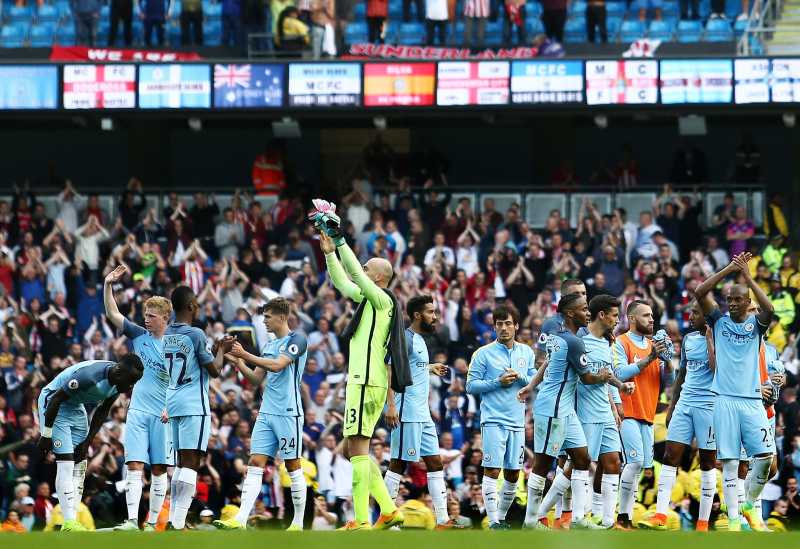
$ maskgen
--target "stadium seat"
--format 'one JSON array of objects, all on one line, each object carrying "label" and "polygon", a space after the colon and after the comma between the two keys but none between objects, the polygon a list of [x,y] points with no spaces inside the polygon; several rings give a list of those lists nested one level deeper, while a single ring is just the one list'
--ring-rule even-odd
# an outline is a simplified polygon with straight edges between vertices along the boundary
[{"label": "stadium seat", "polygon": [[703,29],[700,21],[690,20],[683,20],[678,23],[677,32],[677,41],[681,43],[690,43],[699,42],[702,35]]},{"label": "stadium seat", "polygon": [[71,18],[61,22],[57,28],[54,42],[63,46],[71,46],[76,44],[75,26]]},{"label": "stadium seat", "polygon": [[564,33],[564,41],[567,43],[578,43],[587,41],[586,30],[586,25],[585,18],[581,17],[576,17],[568,20],[565,26]]},{"label": "stadium seat", "polygon": [[166,39],[169,46],[174,47],[179,47],[181,44],[180,40],[181,36],[181,32],[179,22],[175,19],[169,19],[166,25]]},{"label": "stadium seat", "polygon": [[385,24],[384,31],[384,41],[388,44],[396,44],[397,42],[399,27],[399,23],[391,20]]},{"label": "stadium seat", "polygon": [[585,16],[587,4],[584,0],[573,0],[570,5],[569,10],[569,16]]},{"label": "stadium seat", "polygon": [[204,6],[204,17],[206,21],[221,21],[222,9],[222,3],[211,3]]},{"label": "stadium seat", "polygon": [[7,7],[6,19],[8,23],[16,23],[25,22],[30,23],[32,16],[32,9],[26,6],[17,6],[13,5],[8,7]]},{"label": "stadium seat", "polygon": [[747,19],[737,19],[734,23],[734,32],[737,39],[744,33],[747,27],[749,20]]},{"label": "stadium seat", "polygon": [[725,7],[725,14],[730,20],[735,20],[742,11],[741,6],[741,0],[726,0]]},{"label": "stadium seat", "polygon": [[364,21],[366,17],[366,1],[357,1],[353,13],[353,17],[355,21]]},{"label": "stadium seat", "polygon": [[533,18],[529,16],[526,19],[526,31],[529,37],[532,37],[544,33],[544,27],[542,23],[540,18],[537,17]]},{"label": "stadium seat", "polygon": [[680,12],[679,3],[672,1],[665,1],[662,5],[662,18],[668,16],[671,18],[677,18]]},{"label": "stadium seat", "polygon": [[55,4],[58,11],[59,16],[59,20],[62,21],[72,18],[72,11],[70,6],[68,2],[59,2]]},{"label": "stadium seat", "polygon": [[459,46],[464,43],[464,33],[465,25],[463,20],[458,20],[455,24],[455,32],[451,32],[449,36],[449,44],[451,44]]},{"label": "stadium seat", "polygon": [[607,14],[607,18],[615,17],[622,18],[625,13],[625,3],[617,1],[610,1],[612,2],[607,2],[606,6]]},{"label": "stadium seat", "polygon": [[664,20],[652,20],[646,36],[650,39],[668,41],[672,40],[674,32],[674,27],[671,23]]},{"label": "stadium seat", "polygon": [[503,22],[499,20],[495,22],[488,21],[486,25],[485,40],[487,46],[496,47],[501,46],[503,42]]},{"label": "stadium seat", "polygon": [[106,4],[106,5],[101,6],[100,13],[100,20],[110,20],[110,6]]},{"label": "stadium seat", "polygon": [[416,22],[400,23],[397,43],[404,45],[422,45],[425,41],[425,27],[420,23]]},{"label": "stadium seat", "polygon": [[101,45],[107,45],[115,46],[123,44],[122,30],[118,29],[116,40],[116,44],[109,44],[110,32],[110,19],[100,19],[97,28],[97,43]]},{"label": "stadium seat", "polygon": [[29,33],[30,47],[48,47],[52,46],[54,34],[54,27],[47,24],[38,24],[32,26]]},{"label": "stadium seat", "polygon": [[40,23],[51,23],[56,24],[59,18],[59,12],[55,5],[48,4],[44,4],[38,7],[36,16],[36,20]]},{"label": "stadium seat", "polygon": [[204,45],[213,46],[218,46],[221,44],[222,26],[220,20],[212,20],[206,22],[203,26],[203,35]]},{"label": "stadium seat", "polygon": [[610,40],[613,40],[617,35],[622,24],[622,17],[607,17],[606,24],[607,30]]},{"label": "stadium seat", "polygon": [[707,19],[711,12],[711,7],[710,0],[700,0],[699,5],[699,13],[700,19],[704,20]]},{"label": "stadium seat", "polygon": [[403,10],[402,4],[402,0],[393,0],[389,2],[388,9],[389,21],[398,21],[402,20]]},{"label": "stadium seat", "polygon": [[144,44],[144,24],[142,18],[134,18],[133,22],[132,27],[133,38],[134,44]]},{"label": "stadium seat", "polygon": [[348,44],[363,43],[368,41],[368,31],[367,24],[362,21],[355,21],[348,24],[345,30],[345,42]]},{"label": "stadium seat", "polygon": [[643,23],[638,20],[624,20],[620,28],[619,35],[619,42],[624,43],[629,43],[644,37],[645,33],[645,28]]},{"label": "stadium seat", "polygon": [[531,2],[529,1],[526,5],[526,15],[528,19],[535,18],[540,18],[542,14],[542,6],[540,2]]},{"label": "stadium seat", "polygon": [[704,35],[703,36],[703,40],[707,42],[716,42],[733,41],[733,32],[729,21],[725,19],[710,19],[707,23]]},{"label": "stadium seat", "polygon": [[0,31],[0,47],[5,48],[17,48],[22,47],[25,37],[20,26],[16,25],[10,25],[10,24],[2,27]]}]

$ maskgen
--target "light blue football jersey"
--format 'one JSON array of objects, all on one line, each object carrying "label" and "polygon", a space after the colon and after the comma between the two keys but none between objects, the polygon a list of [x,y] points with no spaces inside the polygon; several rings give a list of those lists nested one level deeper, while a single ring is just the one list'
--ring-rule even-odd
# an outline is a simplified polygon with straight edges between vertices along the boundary
[{"label": "light blue football jersey", "polygon": [[712,387],[714,376],[709,364],[707,341],[705,335],[695,330],[684,337],[681,348],[680,368],[686,370],[686,372],[679,399],[682,404],[693,407],[713,408],[714,398]]},{"label": "light blue football jersey", "polygon": [[760,345],[768,326],[762,326],[755,315],[750,315],[741,323],[734,322],[728,313],[724,315],[716,308],[707,318],[707,323],[713,327],[716,361],[716,366],[712,389],[714,394],[749,399],[761,399],[759,363]]},{"label": "light blue football jersey", "polygon": [[170,379],[164,360],[163,340],[158,339],[140,326],[125,319],[123,326],[123,334],[129,338],[131,350],[142,360],[144,367],[144,372],[142,377],[134,386],[131,399],[130,409],[160,416],[162,412],[166,407],[166,393]]},{"label": "light blue football jersey", "polygon": [[115,363],[110,361],[91,360],[78,363],[65,369],[60,373],[46,386],[41,390],[45,395],[45,403],[49,400],[50,396],[62,389],[70,396],[64,403],[71,405],[96,404],[118,394],[118,388],[108,381],[108,372]]},{"label": "light blue football jersey", "polygon": [[[585,384],[578,379],[577,390],[577,412],[581,423],[605,423],[614,421],[609,395],[609,387],[608,383],[596,384]],[[610,342],[604,338],[598,338],[589,333],[582,337],[585,348],[588,372],[596,374],[602,369],[606,369],[611,372],[613,368]]]},{"label": "light blue football jersey", "polygon": [[395,402],[401,421],[406,422],[427,422],[431,421],[429,398],[430,390],[429,356],[427,346],[423,337],[409,328],[404,331],[412,379],[412,385],[406,388],[404,393],[395,393]]},{"label": "light blue football jersey", "polygon": [[587,361],[583,340],[565,329],[558,333],[549,336],[547,342],[548,366],[534,404],[534,413],[538,415],[561,418],[575,413],[577,383],[579,375],[588,372]]},{"label": "light blue football jersey", "polygon": [[210,414],[208,389],[210,376],[204,367],[215,360],[207,347],[207,339],[205,333],[201,330],[183,323],[175,322],[169,326],[163,339],[164,358],[170,379],[167,391],[167,411],[170,418],[184,416],[201,415],[205,416]]},{"label": "light blue football jersey", "polygon": [[284,337],[273,340],[266,344],[262,353],[262,357],[274,359],[281,355],[285,355],[291,359],[291,363],[285,368],[279,372],[268,371],[266,388],[262,400],[259,412],[272,415],[299,417],[303,415],[301,392],[302,378],[307,358],[307,339],[302,333],[291,332]]}]

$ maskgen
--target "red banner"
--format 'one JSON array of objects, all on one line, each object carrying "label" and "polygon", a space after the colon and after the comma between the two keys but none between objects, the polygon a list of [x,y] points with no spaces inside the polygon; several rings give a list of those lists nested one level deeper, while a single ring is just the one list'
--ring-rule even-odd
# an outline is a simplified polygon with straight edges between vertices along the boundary
[{"label": "red banner", "polygon": [[488,50],[473,54],[468,48],[450,48],[415,46],[391,45],[361,43],[350,45],[349,56],[356,57],[414,59],[449,60],[484,59],[523,59],[537,57],[539,48],[533,47],[522,47],[506,49]]},{"label": "red banner", "polygon": [[101,48],[92,48],[80,46],[65,47],[61,46],[52,46],[50,60],[57,61],[76,61],[109,62],[134,61],[157,62],[191,61],[203,59],[195,52],[176,52],[145,50]]}]

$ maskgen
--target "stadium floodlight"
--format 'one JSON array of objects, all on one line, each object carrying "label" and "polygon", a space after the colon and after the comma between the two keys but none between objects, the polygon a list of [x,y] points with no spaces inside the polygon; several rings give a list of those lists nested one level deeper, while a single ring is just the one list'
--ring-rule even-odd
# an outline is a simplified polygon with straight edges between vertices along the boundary
[{"label": "stadium floodlight", "polygon": [[106,131],[113,131],[114,129],[114,122],[112,118],[108,117],[105,117],[101,118],[100,123],[101,130]]},{"label": "stadium floodlight", "polygon": [[594,122],[596,126],[600,129],[606,129],[608,126],[608,119],[606,115],[596,115],[594,118]]},{"label": "stadium floodlight", "polygon": [[386,117],[380,116],[376,117],[373,117],[373,124],[376,129],[380,131],[385,131],[387,127],[387,121]]},{"label": "stadium floodlight", "polygon": [[189,118],[188,121],[188,126],[191,130],[195,132],[199,132],[202,131],[202,120],[198,118]]},{"label": "stadium floodlight", "polygon": [[795,127],[796,123],[796,114],[787,112],[782,114],[783,123],[785,127],[790,129]]}]

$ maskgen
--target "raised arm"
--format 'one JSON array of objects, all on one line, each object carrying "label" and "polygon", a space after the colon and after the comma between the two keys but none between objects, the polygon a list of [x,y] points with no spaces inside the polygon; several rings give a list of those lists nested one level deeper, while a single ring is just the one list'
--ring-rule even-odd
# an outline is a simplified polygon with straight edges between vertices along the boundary
[{"label": "raised arm", "polygon": [[112,285],[118,281],[127,271],[126,266],[120,265],[107,275],[104,282],[103,295],[106,315],[114,326],[118,329],[123,329],[125,318],[120,312],[114,297]]},{"label": "raised arm", "polygon": [[718,309],[712,298],[713,289],[723,280],[731,274],[741,269],[735,262],[736,258],[727,265],[727,266],[709,277],[699,285],[695,291],[695,295],[701,306],[704,315],[708,315],[716,309]]},{"label": "raised arm", "polygon": [[332,240],[325,233],[320,233],[320,246],[325,256],[328,273],[335,288],[346,297],[357,302],[361,302],[364,297],[359,287],[350,280],[335,253],[336,247]]},{"label": "raised arm", "polygon": [[744,277],[746,285],[755,296],[757,302],[760,310],[757,316],[759,323],[766,329],[770,324],[774,316],[774,308],[768,297],[759,285],[753,279],[747,262],[751,259],[751,255],[748,251],[735,257],[733,261],[738,267]]},{"label": "raised arm", "polygon": [[362,293],[369,301],[376,310],[383,310],[391,308],[394,305],[392,299],[366,275],[357,257],[347,244],[343,243],[338,249],[345,270],[354,283],[359,287]]}]

